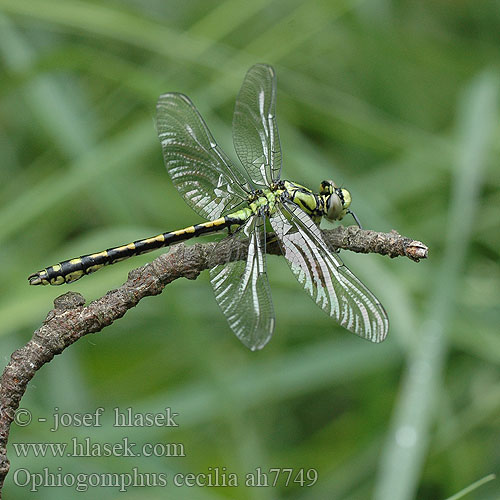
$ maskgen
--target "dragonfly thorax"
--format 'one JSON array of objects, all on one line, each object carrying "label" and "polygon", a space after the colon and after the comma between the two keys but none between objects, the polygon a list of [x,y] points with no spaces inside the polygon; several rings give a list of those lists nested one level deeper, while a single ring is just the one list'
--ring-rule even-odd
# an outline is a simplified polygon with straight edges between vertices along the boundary
[{"label": "dragonfly thorax", "polygon": [[255,191],[249,196],[248,201],[248,205],[252,213],[256,214],[260,212],[264,212],[268,216],[273,213],[276,202],[279,197],[283,191],[276,186],[273,187]]},{"label": "dragonfly thorax", "polygon": [[351,196],[348,190],[339,187],[332,181],[322,181],[319,193],[315,193],[309,189],[299,184],[288,181],[282,181],[280,188],[274,192],[279,193],[296,204],[318,223],[323,216],[330,221],[342,219],[348,211],[351,203]]}]

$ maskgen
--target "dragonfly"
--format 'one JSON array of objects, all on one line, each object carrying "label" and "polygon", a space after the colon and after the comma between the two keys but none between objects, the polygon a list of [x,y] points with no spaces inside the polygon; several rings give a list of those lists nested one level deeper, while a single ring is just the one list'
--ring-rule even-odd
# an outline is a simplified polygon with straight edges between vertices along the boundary
[{"label": "dragonfly", "polygon": [[[157,130],[166,167],[173,183],[186,202],[196,213],[207,221],[102,251],[63,261],[30,275],[28,279],[31,285],[57,285],[73,282],[104,267],[125,259],[196,237],[228,229],[228,236],[216,243],[213,251],[218,252],[229,237],[232,251],[226,252],[222,263],[210,269],[210,280],[216,299],[230,327],[243,344],[252,350],[262,349],[269,341],[275,328],[275,315],[266,267],[267,230],[271,228],[292,273],[318,306],[344,328],[372,342],[382,342],[387,335],[389,323],[385,309],[374,295],[344,264],[337,253],[329,247],[319,227],[320,220],[339,221],[349,213],[359,222],[350,208],[351,196],[349,191],[330,180],[322,181],[317,193],[297,183],[281,179],[282,155],[275,112],[277,88],[275,70],[267,64],[256,64],[248,70],[236,100],[233,118],[233,141],[235,150],[243,168],[236,166],[217,144],[203,119],[190,99],[181,93],[167,93],[160,96],[157,105]],[[248,242],[248,246],[238,245],[241,240]]]}]

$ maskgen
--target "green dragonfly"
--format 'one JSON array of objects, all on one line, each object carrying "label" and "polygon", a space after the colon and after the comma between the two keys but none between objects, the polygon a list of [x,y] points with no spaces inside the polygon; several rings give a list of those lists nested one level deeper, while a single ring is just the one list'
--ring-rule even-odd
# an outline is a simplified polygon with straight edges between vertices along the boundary
[{"label": "green dragonfly", "polygon": [[[272,66],[257,63],[248,70],[236,101],[233,119],[233,139],[235,150],[244,169],[236,168],[216,143],[203,119],[189,98],[179,93],[167,93],[160,96],[157,106],[157,129],[167,170],[174,184],[189,206],[208,221],[95,253],[64,261],[33,274],[28,278],[31,285],[56,285],[72,282],[103,267],[125,259],[201,235],[227,229],[231,240],[247,239],[249,243],[244,255],[238,255],[240,245],[233,245],[225,263],[210,270],[210,279],[218,303],[234,333],[251,350],[262,349],[271,338],[275,325],[275,316],[266,269],[266,224],[270,224],[293,274],[318,306],[348,330],[372,342],[382,342],[388,333],[388,317],[380,302],[328,246],[319,227],[322,216],[331,221],[342,219],[350,210],[351,194],[331,181],[322,181],[318,194],[296,183],[281,179],[282,156],[275,113],[276,93],[276,77]],[[219,242],[213,252],[218,252]]]}]

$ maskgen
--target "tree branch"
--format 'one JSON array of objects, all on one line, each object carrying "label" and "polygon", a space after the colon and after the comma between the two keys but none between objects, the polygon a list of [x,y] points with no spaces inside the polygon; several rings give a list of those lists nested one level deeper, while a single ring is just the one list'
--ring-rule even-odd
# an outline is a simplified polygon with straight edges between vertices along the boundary
[{"label": "tree branch", "polygon": [[[169,253],[163,254],[151,262],[130,272],[127,281],[118,288],[85,306],[85,300],[82,295],[70,291],[54,299],[54,307],[28,343],[14,352],[0,379],[0,493],[10,466],[6,451],[11,423],[28,384],[38,370],[69,346],[85,335],[98,332],[121,317],[144,297],[160,294],[169,283],[180,277],[195,279],[204,270],[226,262],[230,244],[234,251],[234,245],[242,245],[241,252],[230,252],[231,255],[244,255],[249,242],[227,239],[227,249],[224,243],[219,246],[216,256],[213,250],[217,243],[206,243],[189,246],[179,245],[172,247]],[[392,257],[405,256],[415,261],[427,257],[427,248],[423,243],[400,236],[397,232],[379,233],[360,229],[354,226],[346,227],[340,226],[322,233],[333,249],[345,249],[363,253],[378,253]],[[280,248],[270,233],[270,241],[266,251],[271,254],[281,254]]]}]

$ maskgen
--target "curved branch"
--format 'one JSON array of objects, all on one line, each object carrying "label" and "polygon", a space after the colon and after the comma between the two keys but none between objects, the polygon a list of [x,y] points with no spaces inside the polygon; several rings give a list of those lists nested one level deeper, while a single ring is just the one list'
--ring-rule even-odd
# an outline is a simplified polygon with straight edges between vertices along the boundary
[{"label": "curved branch", "polygon": [[[204,243],[190,246],[176,245],[167,253],[160,256],[151,262],[130,272],[127,281],[119,287],[85,306],[85,299],[79,293],[67,292],[54,300],[54,308],[48,314],[40,328],[35,331],[31,340],[24,346],[14,352],[0,379],[0,492],[10,467],[6,451],[10,427],[28,383],[39,369],[56,355],[85,335],[98,332],[121,317],[144,297],[160,294],[169,283],[180,277],[195,279],[204,270],[227,262],[225,245],[220,245],[216,256],[213,251],[216,243]],[[354,226],[346,227],[340,226],[332,230],[324,231],[325,238],[332,247],[366,253],[377,253],[391,257],[405,256],[415,261],[427,257],[427,247],[420,242],[400,236],[397,232],[379,233],[360,229]],[[279,246],[270,233],[267,253],[280,254]],[[247,247],[247,242],[232,241],[231,245],[238,244]],[[240,255],[243,253],[232,251],[231,255]]]}]

